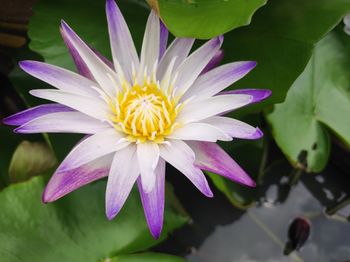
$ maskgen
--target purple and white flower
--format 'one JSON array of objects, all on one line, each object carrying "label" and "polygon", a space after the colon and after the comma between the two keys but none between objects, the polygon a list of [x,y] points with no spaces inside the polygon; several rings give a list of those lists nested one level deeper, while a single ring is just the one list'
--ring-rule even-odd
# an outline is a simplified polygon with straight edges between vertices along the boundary
[{"label": "purple and white flower", "polygon": [[55,172],[43,193],[43,202],[52,202],[80,187],[98,179],[108,176],[106,195],[106,216],[111,220],[119,213],[136,181],[141,197],[147,222],[153,237],[158,238],[161,232],[163,223],[165,170],[166,162],[173,166],[181,172],[207,197],[214,196],[202,171],[207,170],[247,186],[255,186],[254,182],[230,156],[215,143],[217,140],[230,141],[234,138],[253,139],[261,138],[262,134],[260,130],[240,121],[223,116],[226,113],[252,103],[258,102],[266,98],[272,93],[268,90],[251,89],[220,92],[243,77],[257,65],[251,61],[230,63],[214,68],[222,57],[221,46],[224,38],[220,36],[208,41],[198,49],[190,53],[195,39],[189,38],[176,38],[167,49],[168,31],[153,10],[147,21],[140,58],[137,53],[127,25],[119,9],[113,0],[107,0],[106,8],[113,64],[87,45],[64,21],[61,25],[61,32],[80,74],[75,73],[53,65],[34,61],[22,61],[19,66],[29,74],[52,85],[56,89],[39,89],[30,91],[31,95],[55,102],[38,106],[18,113],[4,120],[6,124],[19,126],[14,131],[18,133],[40,133],[44,132],[79,133],[88,135],[74,147]]}]

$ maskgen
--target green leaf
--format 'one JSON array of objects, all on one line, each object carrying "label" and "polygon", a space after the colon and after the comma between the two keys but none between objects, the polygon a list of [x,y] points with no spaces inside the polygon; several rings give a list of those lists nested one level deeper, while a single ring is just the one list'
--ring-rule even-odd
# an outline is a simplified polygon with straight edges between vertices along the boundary
[{"label": "green leaf", "polygon": [[56,165],[57,161],[52,151],[46,143],[36,142],[22,141],[17,148],[12,157],[9,169],[9,177],[11,182],[14,183],[24,181],[34,176],[41,175],[45,174],[45,173]]},{"label": "green leaf", "polygon": [[[142,254],[137,254],[121,256],[113,257],[109,262],[158,262],[182,262],[186,261],[182,258],[171,255],[164,254],[158,253],[140,253]],[[103,262],[107,262],[106,260]]]},{"label": "green leaf", "polygon": [[[278,145],[294,166],[303,168],[307,171],[312,172],[319,172],[326,166],[329,155],[330,149],[329,133],[327,129],[331,129],[338,137],[350,145],[350,120],[348,116],[350,115],[350,75],[349,77],[350,63],[349,57],[345,50],[343,44],[333,32],[318,44],[310,61],[305,70],[295,82],[287,95],[286,101],[282,104],[276,105],[274,111],[268,115],[268,119],[272,127],[272,131]],[[350,39],[346,44],[350,45]]]},{"label": "green leaf", "polygon": [[201,39],[208,39],[225,33],[238,27],[249,24],[253,15],[256,10],[265,4],[267,0],[252,0],[248,1],[244,0],[228,0],[224,1],[212,0],[174,0],[170,1],[166,0],[152,0],[147,2],[149,2],[153,8],[156,8],[165,24],[173,34],[179,37],[193,37]]},{"label": "green leaf", "polygon": [[121,212],[114,220],[110,221],[106,218],[104,208],[105,182],[101,181],[86,186],[53,203],[44,205],[41,201],[41,195],[45,185],[44,177],[39,176],[20,184],[14,184],[4,189],[0,194],[0,243],[0,256],[2,261],[34,261],[38,262],[43,261],[58,262],[65,261],[99,261],[116,256],[142,251],[158,243],[165,238],[168,233],[181,226],[186,222],[186,218],[166,209],[164,228],[160,240],[155,240],[151,237],[145,221],[139,197],[136,190],[130,195],[128,200]]},{"label": "green leaf", "polygon": [[273,91],[272,96],[264,103],[260,103],[255,106],[251,106],[245,111],[240,110],[241,115],[249,111],[261,109],[268,105],[283,101],[287,92],[298,76],[302,73],[310,58],[315,44],[333,28],[337,25],[344,15],[350,11],[350,1],[346,0],[292,0],[270,0],[265,6],[254,15],[252,23],[247,27],[237,29],[230,33],[225,35],[224,47],[225,55],[225,62],[236,60],[254,60],[258,62],[257,67],[241,81],[234,85],[234,89],[243,88],[267,88]]}]

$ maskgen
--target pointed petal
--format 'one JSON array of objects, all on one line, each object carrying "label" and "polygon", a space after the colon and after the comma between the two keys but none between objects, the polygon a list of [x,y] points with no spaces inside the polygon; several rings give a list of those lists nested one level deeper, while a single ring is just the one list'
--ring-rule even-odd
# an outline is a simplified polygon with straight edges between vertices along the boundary
[{"label": "pointed petal", "polygon": [[[45,189],[41,200],[45,203],[52,202],[81,187],[87,184],[104,177],[108,175],[109,170],[112,160],[113,155],[108,155],[91,162],[84,165],[78,168],[67,171],[61,171],[59,167],[50,180]],[[65,165],[65,160],[64,160],[61,165]]]},{"label": "pointed petal", "polygon": [[187,177],[204,195],[212,198],[213,194],[203,173],[200,169],[194,166],[195,155],[192,149],[184,142],[180,140],[169,140],[170,145],[165,144],[160,146],[160,156],[167,162],[177,169]]},{"label": "pointed petal", "polygon": [[155,169],[157,165],[159,158],[159,148],[157,144],[155,143],[150,143],[144,142],[146,143],[141,143],[137,144],[137,155],[139,167],[141,175],[142,186],[144,191],[147,193],[153,190],[155,183],[156,179],[155,174]]},{"label": "pointed petal", "polygon": [[272,94],[272,91],[267,89],[241,89],[237,90],[232,90],[221,92],[220,95],[240,94],[241,94],[253,96],[253,100],[250,102],[252,103],[256,103],[266,99]]},{"label": "pointed petal", "polygon": [[23,111],[19,112],[4,119],[3,118],[3,123],[9,125],[13,125],[15,126],[22,125],[36,118],[43,116],[47,114],[59,112],[71,112],[75,110],[60,104],[52,103],[54,104],[45,104],[30,108]]},{"label": "pointed petal", "polygon": [[213,125],[212,125],[205,123],[189,123],[179,128],[174,130],[168,137],[168,138],[184,140],[195,140],[202,141],[215,142],[218,140],[226,141],[230,141],[233,139],[228,135],[226,134],[221,130]]},{"label": "pointed petal", "polygon": [[159,62],[160,44],[160,26],[159,17],[153,9],[150,14],[147,22],[142,46],[140,63],[139,80],[143,82],[144,70],[147,69],[147,75],[150,76],[155,65],[158,60]]},{"label": "pointed petal", "polygon": [[201,74],[201,75],[206,73],[207,72],[208,72],[214,68],[218,66],[224,57],[224,51],[221,49],[219,49],[214,56],[205,67],[202,71]]},{"label": "pointed petal", "polygon": [[139,60],[132,37],[123,16],[114,0],[106,0],[106,10],[111,47],[114,64],[119,64],[123,70],[129,83],[132,83],[133,77],[132,73],[133,65],[136,70],[139,66]]},{"label": "pointed petal", "polygon": [[[81,75],[93,81],[95,81],[95,80],[88,67],[70,40],[67,36],[65,32],[60,27],[60,31],[63,39],[69,51],[79,73]],[[114,71],[114,67],[112,63],[106,58],[96,50],[90,47],[91,50],[108,66]]]},{"label": "pointed petal", "polygon": [[139,169],[137,164],[134,164],[137,162],[136,147],[135,145],[131,145],[121,150],[116,152],[114,157],[108,178],[106,193],[106,214],[108,219],[111,220],[117,215],[124,204],[136,180],[139,175]]},{"label": "pointed petal", "polygon": [[236,109],[248,104],[252,102],[252,96],[248,95],[242,95],[225,95],[215,96],[210,98],[187,104],[180,112],[176,120],[178,122],[181,124],[186,123],[199,121],[210,117],[216,115]]},{"label": "pointed petal", "polygon": [[205,67],[214,56],[221,46],[223,41],[223,37],[219,36],[206,42],[206,43],[194,52],[181,64],[177,70],[178,74],[178,78],[175,84],[175,89],[176,95],[182,96],[190,87]]},{"label": "pointed petal", "polygon": [[21,61],[19,64],[22,70],[35,77],[57,88],[57,89],[75,94],[82,95],[90,97],[98,96],[98,92],[96,91],[99,87],[96,83],[84,77],[72,72],[62,68],[52,65],[41,62],[35,61]]},{"label": "pointed petal", "polygon": [[143,207],[148,226],[151,232],[152,236],[156,239],[158,239],[161,233],[163,225],[164,210],[165,178],[165,162],[163,159],[159,159],[158,164],[155,170],[156,183],[153,189],[148,193],[144,191],[142,185],[140,176],[137,181]]},{"label": "pointed petal", "polygon": [[195,40],[194,38],[176,38],[169,47],[164,54],[159,64],[157,73],[157,77],[158,79],[162,79],[165,73],[174,57],[176,57],[176,58],[173,70],[176,70],[181,63],[185,60],[189,53],[192,47]]},{"label": "pointed petal", "polygon": [[101,60],[79,37],[63,20],[61,24],[63,30],[72,44],[75,48],[88,67],[95,79],[99,84],[106,94],[111,97],[114,97],[116,93],[116,89],[118,88],[118,79],[116,73]]},{"label": "pointed petal", "polygon": [[167,47],[168,35],[169,33],[166,27],[162,21],[160,19],[160,42],[159,57],[159,61],[162,58],[165,52]]},{"label": "pointed petal", "polygon": [[201,120],[204,122],[214,126],[221,130],[226,134],[230,136],[235,138],[248,139],[258,139],[262,137],[263,135],[262,131],[258,128],[254,128],[254,127],[241,121],[234,119],[226,117],[215,116],[204,120]]},{"label": "pointed petal", "polygon": [[65,163],[61,165],[60,169],[64,171],[76,168],[101,157],[108,154],[115,152],[122,149],[126,147],[131,143],[126,140],[127,139],[123,139],[124,136],[111,127],[103,132],[90,136],[75,146],[65,159]]},{"label": "pointed petal", "polygon": [[111,128],[110,125],[105,122],[102,122],[94,118],[88,116],[80,112],[59,112],[55,113],[47,114],[46,115],[36,118],[26,123],[15,129],[16,133],[30,134],[35,133],[70,133],[93,134],[102,131],[106,129]]},{"label": "pointed petal", "polygon": [[214,69],[207,73],[202,75],[197,79],[186,93],[182,99],[184,102],[184,100],[193,96],[192,102],[208,98],[220,92],[237,81],[242,78],[248,73],[256,66],[256,62],[249,61],[247,62],[237,62],[226,64]]},{"label": "pointed petal", "polygon": [[109,110],[106,104],[97,98],[80,96],[75,94],[70,93],[59,90],[49,89],[37,89],[32,91],[31,89],[30,94],[34,96],[52,101],[64,105],[81,112],[99,120],[103,120],[108,119],[108,114]]},{"label": "pointed petal", "polygon": [[255,187],[255,183],[237,163],[222,149],[218,145],[214,143],[191,141],[187,144],[194,150],[196,157],[196,166],[202,169],[218,174],[231,180],[251,187]]}]

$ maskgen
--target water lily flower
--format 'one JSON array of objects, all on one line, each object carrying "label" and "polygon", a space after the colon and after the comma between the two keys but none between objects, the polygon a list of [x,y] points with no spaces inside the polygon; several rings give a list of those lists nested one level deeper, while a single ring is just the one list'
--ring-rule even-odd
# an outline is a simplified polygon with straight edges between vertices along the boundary
[{"label": "water lily flower", "polygon": [[224,38],[220,35],[208,41],[195,51],[190,52],[195,39],[189,38],[176,38],[167,49],[168,31],[155,12],[151,11],[146,25],[140,58],[138,55],[127,25],[116,3],[112,0],[107,0],[106,8],[113,64],[88,45],[63,21],[60,28],[64,40],[76,64],[80,74],[52,65],[35,61],[22,61],[19,66],[29,74],[52,85],[56,89],[38,89],[29,91],[34,96],[54,102],[25,110],[5,119],[5,123],[18,126],[14,132],[26,134],[46,132],[77,133],[89,135],[76,145],[63,161],[51,178],[43,194],[43,203],[52,202],[80,187],[98,179],[108,176],[106,192],[106,216],[112,220],[119,212],[136,181],[139,190],[147,222],[153,237],[158,238],[161,232],[163,223],[165,175],[166,162],[180,171],[207,197],[214,196],[202,171],[210,171],[239,183],[249,186],[255,186],[254,182],[236,162],[222,149],[215,142],[219,140],[230,141],[234,138],[256,139],[262,136],[260,129],[222,115],[243,106],[266,99],[271,94],[269,90],[249,89],[220,92],[224,89],[243,77],[257,65],[253,61],[235,62],[213,68],[222,56],[221,46]]}]

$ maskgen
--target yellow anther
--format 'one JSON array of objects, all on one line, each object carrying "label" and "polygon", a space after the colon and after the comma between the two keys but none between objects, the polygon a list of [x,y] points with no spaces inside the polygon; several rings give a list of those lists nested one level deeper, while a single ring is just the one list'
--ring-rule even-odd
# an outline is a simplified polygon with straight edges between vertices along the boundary
[{"label": "yellow anther", "polygon": [[141,143],[150,140],[157,143],[163,143],[165,135],[169,135],[174,129],[173,125],[179,109],[176,105],[176,100],[171,98],[164,94],[159,84],[152,79],[151,83],[147,81],[143,86],[136,84],[131,88],[118,93],[116,101],[110,103],[114,116],[111,118],[116,128],[126,134],[129,141]]}]

